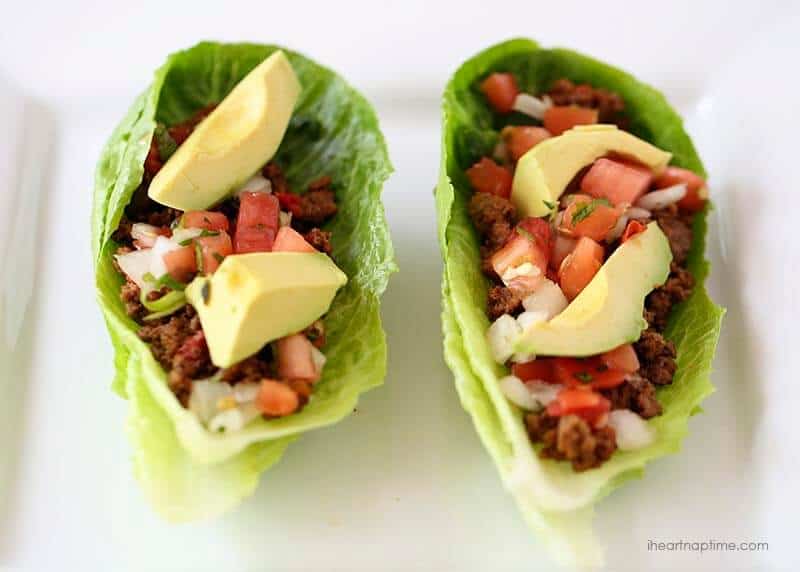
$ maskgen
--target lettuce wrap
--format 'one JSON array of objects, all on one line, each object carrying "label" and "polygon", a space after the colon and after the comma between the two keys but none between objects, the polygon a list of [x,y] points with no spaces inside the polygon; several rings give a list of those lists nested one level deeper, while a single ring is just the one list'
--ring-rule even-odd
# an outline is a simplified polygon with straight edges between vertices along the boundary
[{"label": "lettuce wrap", "polygon": [[181,122],[209,104],[221,101],[249,71],[280,47],[253,44],[224,44],[205,42],[170,56],[154,75],[151,85],[137,98],[104,147],[96,171],[92,219],[92,243],[97,295],[115,352],[113,390],[131,402],[127,426],[132,445],[135,472],[150,503],[160,515],[173,522],[209,518],[229,509],[254,491],[260,474],[279,459],[289,443],[303,432],[337,422],[352,411],[361,393],[382,383],[386,369],[386,345],[379,314],[379,300],[396,265],[379,193],[392,168],[375,113],[366,100],[335,73],[296,53],[285,50],[303,89],[275,159],[286,165],[285,174],[293,188],[304,188],[318,171],[331,172],[336,180],[339,212],[325,227],[336,235],[333,256],[350,281],[337,294],[326,319],[328,361],[310,403],[297,414],[270,420],[258,419],[236,433],[210,433],[192,412],[184,408],[167,386],[166,373],[137,334],[138,325],[126,315],[119,293],[124,279],[113,267],[114,233],[135,190],[143,180],[144,164],[157,123],[170,125]]},{"label": "lettuce wrap", "polygon": [[679,450],[689,419],[714,389],[709,377],[724,311],[710,300],[703,283],[710,269],[704,255],[707,207],[693,219],[693,242],[686,265],[697,282],[691,297],[672,311],[665,334],[677,347],[677,370],[672,384],[657,390],[664,413],[648,422],[658,435],[651,445],[633,451],[618,451],[599,468],[576,473],[568,464],[539,458],[528,437],[522,418],[523,412],[504,397],[498,382],[508,371],[494,361],[485,336],[490,323],[484,311],[489,281],[482,275],[478,236],[467,212],[471,191],[465,170],[482,156],[490,154],[500,136],[498,123],[476,85],[490,72],[512,72],[524,92],[541,93],[557,79],[564,78],[617,92],[625,101],[629,132],[673,154],[672,164],[705,175],[702,163],[679,117],[661,94],[624,72],[580,54],[563,49],[543,49],[531,40],[514,39],[487,49],[462,64],[446,86],[443,101],[442,150],[440,176],[436,191],[439,237],[444,264],[443,289],[444,358],[453,372],[461,401],[498,468],[503,483],[516,500],[527,522],[558,563],[581,566],[597,566],[603,562],[603,549],[592,529],[593,505],[630,478],[642,476],[646,462]]}]

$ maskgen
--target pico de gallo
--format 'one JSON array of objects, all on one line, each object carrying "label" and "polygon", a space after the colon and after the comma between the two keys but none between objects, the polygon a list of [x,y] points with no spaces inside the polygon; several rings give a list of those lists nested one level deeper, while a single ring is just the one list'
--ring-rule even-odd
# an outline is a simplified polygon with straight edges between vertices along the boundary
[{"label": "pico de gallo", "polygon": [[[524,124],[504,126],[492,154],[481,158],[465,171],[474,192],[469,203],[470,216],[481,239],[482,269],[488,280],[487,313],[491,323],[487,336],[496,360],[510,369],[499,383],[506,397],[525,411],[524,420],[529,436],[543,458],[570,462],[576,472],[598,467],[617,451],[644,447],[654,440],[653,430],[645,420],[663,413],[655,388],[672,383],[676,367],[676,346],[663,336],[672,308],[690,296],[695,281],[685,265],[692,242],[692,220],[708,199],[704,178],[687,170],[670,166],[656,177],[651,170],[628,159],[611,156],[599,158],[577,175],[546,217],[520,217],[510,200],[515,164],[531,148],[580,124],[611,123],[626,129],[625,102],[617,93],[564,79],[556,80],[547,92],[536,94],[524,93],[511,73],[491,73],[477,85],[491,110],[507,124],[515,117],[525,116]],[[655,220],[668,239],[673,258],[667,282],[647,295],[644,316],[649,326],[637,341],[588,358],[518,355],[509,348],[513,333],[538,320],[550,320],[564,310],[589,283],[617,247],[645,229],[648,222]]]},{"label": "pico de gallo", "polygon": [[301,332],[265,345],[258,353],[222,370],[212,364],[200,320],[184,294],[185,287],[198,275],[212,275],[226,257],[234,254],[275,251],[332,253],[331,233],[320,228],[338,211],[331,177],[322,175],[301,194],[293,193],[278,163],[268,163],[232,196],[211,210],[182,212],[162,205],[147,197],[148,185],[170,156],[213,109],[211,105],[183,123],[169,127],[157,125],[144,166],[144,177],[112,238],[118,243],[114,264],[125,279],[119,292],[127,314],[139,325],[138,336],[148,344],[154,356],[167,372],[169,387],[184,406],[195,412],[211,431],[236,431],[258,416],[272,418],[294,414],[307,404],[324,367],[325,325],[323,316]]}]

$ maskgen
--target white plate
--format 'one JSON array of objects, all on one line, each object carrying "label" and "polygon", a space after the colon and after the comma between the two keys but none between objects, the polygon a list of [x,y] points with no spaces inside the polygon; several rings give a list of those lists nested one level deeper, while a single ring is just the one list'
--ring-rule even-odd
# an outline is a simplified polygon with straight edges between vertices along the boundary
[{"label": "white plate", "polygon": [[[394,91],[401,82],[383,67],[370,91],[377,103],[397,172],[386,187],[385,202],[401,271],[391,282],[382,309],[391,351],[386,385],[365,395],[355,414],[337,426],[305,435],[264,478],[256,494],[235,511],[213,522],[171,527],[153,516],[132,477],[123,426],[126,404],[107,389],[113,372],[110,344],[94,300],[88,232],[93,168],[102,144],[167,48],[152,42],[141,53],[106,38],[116,48],[95,58],[130,63],[135,83],[112,65],[98,74],[81,60],[88,44],[59,30],[91,31],[71,9],[57,31],[81,81],[72,84],[60,67],[53,71],[71,97],[63,99],[51,77],[37,79],[26,64],[6,58],[2,66],[47,103],[55,134],[45,136],[24,119],[21,130],[52,151],[33,172],[16,159],[0,175],[0,214],[27,221],[11,198],[22,196],[11,176],[42,172],[40,224],[21,245],[37,247],[34,297],[25,315],[22,296],[0,316],[17,337],[11,357],[2,360],[0,478],[0,565],[29,570],[409,570],[525,570],[551,567],[527,529],[460,406],[442,357],[439,317],[440,264],[431,191],[437,178],[439,155],[439,92],[449,70],[489,40],[477,15],[448,41],[428,21],[447,17],[415,5],[384,38],[372,30],[367,36],[382,50],[420,35],[428,47],[394,52],[403,75],[418,70],[425,89]],[[689,125],[709,169],[716,203],[708,252],[715,268],[709,284],[714,298],[729,308],[713,378],[719,390],[692,421],[683,452],[651,464],[644,480],[630,483],[600,504],[596,525],[608,546],[609,569],[791,569],[800,566],[795,543],[799,441],[794,419],[799,395],[795,371],[787,366],[798,338],[793,332],[800,259],[795,229],[798,182],[795,152],[800,123],[795,112],[797,79],[787,80],[789,55],[799,52],[791,36],[798,23],[796,10],[785,10],[777,26],[754,29],[738,52],[727,51],[755,17],[753,4],[726,30],[708,27],[718,16],[709,7],[688,28],[691,38],[705,32],[703,47],[644,42],[639,31],[617,39],[583,24],[575,46],[615,60],[659,85],[690,115]],[[769,552],[651,552],[647,540],[768,541]],[[318,35],[304,35],[295,23],[291,43],[365,81],[378,49],[369,50],[361,67],[347,49],[325,55]],[[32,258],[15,248],[3,261],[0,283],[14,285],[18,297],[30,272],[7,269]],[[570,19],[548,12],[555,22],[548,39],[569,45]],[[674,31],[693,10],[682,4],[658,9]],[[178,25],[179,12],[168,9],[155,25],[162,31]],[[235,29],[214,35],[209,18],[198,24],[207,35],[236,38]],[[362,29],[342,15],[344,31]],[[11,327],[13,316],[28,316],[21,328]],[[687,80],[668,69],[682,65]],[[540,22],[541,12],[519,9]],[[662,44],[679,56],[665,58]],[[660,26],[653,38],[668,40]],[[129,29],[147,21],[141,13]],[[7,147],[20,149],[16,135]],[[189,45],[186,29],[176,32]],[[23,33],[9,28],[12,41]],[[429,64],[419,50],[433,53]]]}]

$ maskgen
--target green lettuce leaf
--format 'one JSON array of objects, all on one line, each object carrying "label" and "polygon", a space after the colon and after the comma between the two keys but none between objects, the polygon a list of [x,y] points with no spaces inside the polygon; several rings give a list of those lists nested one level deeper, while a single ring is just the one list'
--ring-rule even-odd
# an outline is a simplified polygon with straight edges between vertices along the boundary
[{"label": "green lettuce leaf", "polygon": [[333,232],[334,257],[350,281],[337,295],[326,320],[327,362],[322,380],[315,386],[314,398],[300,413],[280,419],[255,421],[239,432],[225,435],[208,433],[195,416],[180,405],[167,386],[165,373],[136,333],[138,326],[126,315],[118,293],[123,280],[112,265],[115,244],[111,237],[127,204],[142,180],[144,162],[157,121],[172,125],[192,115],[197,109],[222,99],[250,70],[279,47],[248,44],[221,44],[205,42],[171,56],[156,72],[152,84],[135,102],[106,145],[97,167],[92,219],[92,235],[96,274],[96,291],[115,350],[116,375],[112,387],[119,394],[132,399],[128,426],[133,447],[136,473],[155,509],[170,520],[188,520],[212,516],[235,505],[255,488],[259,474],[278,459],[289,442],[305,431],[337,422],[353,410],[361,393],[382,383],[386,368],[386,345],[379,314],[380,297],[396,267],[380,195],[383,184],[392,169],[374,111],[364,98],[333,72],[296,53],[285,50],[304,88],[277,156],[293,188],[302,189],[317,176],[332,175],[340,211],[326,228]]},{"label": "green lettuce leaf", "polygon": [[493,148],[503,122],[493,117],[475,84],[491,71],[512,71],[524,92],[538,93],[547,89],[556,78],[564,77],[617,91],[625,99],[631,132],[674,154],[673,163],[704,174],[703,166],[679,117],[661,94],[626,73],[575,52],[562,49],[541,50],[532,40],[516,39],[491,47],[461,65],[449,82],[444,93],[441,170],[436,192],[440,244],[444,261],[443,296],[444,351],[462,401],[499,470],[503,482],[516,499],[527,521],[559,562],[577,565],[596,565],[602,562],[602,549],[591,529],[593,504],[630,478],[641,476],[646,462],[679,450],[690,417],[713,390],[709,375],[724,311],[710,300],[703,284],[709,270],[704,254],[706,229],[705,214],[696,217],[694,241],[687,266],[698,281],[692,297],[673,311],[666,334],[678,348],[678,368],[672,385],[658,390],[665,414],[648,421],[658,435],[653,445],[634,451],[618,452],[600,468],[576,474],[568,463],[540,460],[527,437],[520,410],[504,398],[497,381],[508,372],[493,361],[484,336],[489,324],[484,311],[488,284],[480,269],[479,241],[466,211],[471,189],[463,171]]}]

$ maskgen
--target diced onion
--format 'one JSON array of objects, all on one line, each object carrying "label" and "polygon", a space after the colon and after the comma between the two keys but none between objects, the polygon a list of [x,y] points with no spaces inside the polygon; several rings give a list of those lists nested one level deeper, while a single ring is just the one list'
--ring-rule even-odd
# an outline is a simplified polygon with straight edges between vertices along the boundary
[{"label": "diced onion", "polygon": [[241,382],[233,386],[233,394],[236,402],[241,404],[242,403],[250,402],[255,400],[260,388],[260,384],[255,382]]},{"label": "diced onion", "polygon": [[625,409],[611,411],[608,415],[608,424],[615,429],[617,447],[621,450],[632,450],[644,447],[652,443],[654,439],[654,434],[653,430],[644,419],[632,411]]},{"label": "diced onion", "polygon": [[491,352],[495,360],[499,363],[505,363],[511,356],[514,352],[513,348],[516,341],[521,332],[521,328],[518,323],[512,316],[505,314],[497,319],[490,327],[487,333],[487,337]]},{"label": "diced onion", "polygon": [[[560,287],[549,279],[544,279],[541,285],[531,294],[523,299],[522,304],[526,311],[522,314],[537,313],[543,314],[543,320],[547,321],[559,314],[567,307],[568,302]],[[527,327],[523,325],[523,330]]]},{"label": "diced onion", "polygon": [[541,99],[526,93],[521,93],[516,96],[513,105],[514,110],[539,120],[543,119],[546,110],[552,107],[553,103],[549,96],[545,96]]},{"label": "diced onion", "polygon": [[144,275],[150,272],[152,255],[152,249],[134,251],[120,255],[114,255],[117,263],[122,271],[143,290],[147,289],[148,285],[144,279]]},{"label": "diced onion", "polygon": [[218,412],[218,403],[225,398],[233,395],[232,387],[228,383],[210,380],[199,380],[192,383],[192,389],[189,401],[189,410],[195,413],[203,423],[208,423]]},{"label": "diced onion", "polygon": [[532,395],[522,380],[515,376],[509,375],[499,380],[501,390],[507,399],[521,408],[527,410],[539,409],[539,403]]},{"label": "diced onion", "polygon": [[138,243],[137,248],[149,248],[153,246],[157,238],[161,233],[159,227],[144,223],[134,223],[131,227],[131,237]]},{"label": "diced onion", "polygon": [[684,182],[667,188],[654,191],[645,194],[638,200],[635,206],[651,211],[661,209],[678,202],[685,197],[687,190],[687,186]]},{"label": "diced onion", "polygon": [[627,214],[622,214],[618,219],[615,225],[607,235],[605,240],[608,244],[612,243],[622,236],[624,232],[627,225],[629,219]]},{"label": "diced onion", "polygon": [[260,413],[252,401],[241,406],[223,411],[214,416],[208,424],[209,431],[229,433],[241,430],[249,422],[260,415]]},{"label": "diced onion", "polygon": [[505,285],[508,286],[515,278],[522,277],[535,277],[541,275],[541,271],[538,266],[536,266],[529,262],[527,262],[515,267],[509,267],[503,274],[501,278]]},{"label": "diced onion", "polygon": [[167,270],[163,257],[167,253],[181,248],[179,244],[173,240],[162,236],[158,236],[152,249],[152,253],[150,271],[153,276],[157,279],[166,274]]},{"label": "diced onion", "polygon": [[540,310],[534,311],[526,311],[522,313],[517,317],[517,321],[522,331],[524,331],[533,325],[539,323],[546,321],[547,317],[547,313]]},{"label": "diced onion", "polygon": [[627,209],[626,214],[629,219],[645,220],[651,218],[652,214],[649,210],[643,208],[637,207],[631,207]]},{"label": "diced onion", "polygon": [[556,398],[557,394],[563,389],[563,385],[548,383],[543,381],[533,380],[524,383],[531,396],[543,407],[545,407]]},{"label": "diced onion", "polygon": [[312,360],[317,371],[321,373],[324,366],[327,360],[326,356],[322,353],[319,349],[312,345],[311,348],[311,354]]},{"label": "diced onion", "polygon": [[287,226],[291,225],[292,216],[292,212],[279,211],[279,223],[281,227]]},{"label": "diced onion", "polygon": [[248,180],[236,193],[238,195],[245,192],[258,193],[272,193],[272,186],[269,180],[259,174],[257,174]]}]

